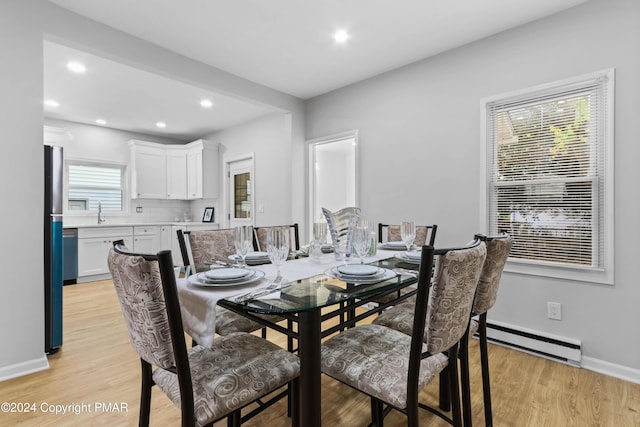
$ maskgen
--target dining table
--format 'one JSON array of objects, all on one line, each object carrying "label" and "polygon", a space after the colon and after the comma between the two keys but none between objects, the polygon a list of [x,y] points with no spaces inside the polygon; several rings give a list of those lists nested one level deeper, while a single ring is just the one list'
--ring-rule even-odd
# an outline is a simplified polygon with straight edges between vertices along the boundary
[{"label": "dining table", "polygon": [[[324,253],[319,258],[299,257],[285,261],[280,268],[281,275],[286,279],[286,284],[277,289],[255,293],[256,297],[246,300],[237,297],[252,292],[261,291],[271,283],[276,275],[276,268],[270,264],[254,265],[247,268],[255,270],[256,279],[231,286],[201,283],[197,276],[207,273],[200,272],[187,278],[178,279],[177,284],[185,332],[201,345],[210,347],[214,341],[216,308],[223,307],[280,332],[297,341],[297,349],[300,360],[299,397],[299,425],[307,427],[318,427],[322,425],[321,396],[321,339],[354,325],[359,321],[411,296],[416,290],[399,292],[417,282],[417,272],[419,262],[406,256],[406,252],[388,249],[382,246],[372,255],[365,258],[364,263],[377,269],[376,275],[364,278],[340,275],[339,270],[344,270],[345,261],[337,261],[333,253]],[[371,304],[382,296],[391,294],[395,296],[389,303]],[[356,314],[356,307],[367,306],[367,310],[360,310],[360,314]],[[360,259],[351,259],[348,264],[360,264]],[[283,317],[287,319],[286,326],[278,323]],[[265,314],[275,314],[273,323]]]}]

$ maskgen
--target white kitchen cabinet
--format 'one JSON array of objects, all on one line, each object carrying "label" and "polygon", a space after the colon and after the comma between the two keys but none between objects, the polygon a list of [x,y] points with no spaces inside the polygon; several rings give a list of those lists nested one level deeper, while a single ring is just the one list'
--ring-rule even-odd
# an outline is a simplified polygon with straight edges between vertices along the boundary
[{"label": "white kitchen cabinet", "polygon": [[130,140],[131,166],[132,198],[157,199],[170,199],[189,200],[207,198],[218,198],[219,194],[220,173],[219,160],[219,144],[210,141],[198,140],[185,145],[164,145],[141,141]]},{"label": "white kitchen cabinet", "polygon": [[78,283],[108,277],[109,273],[107,261],[109,250],[113,245],[114,241],[123,239],[128,248],[133,248],[133,227],[92,227],[78,229]]},{"label": "white kitchen cabinet", "polygon": [[188,189],[188,167],[187,160],[189,151],[180,146],[171,146],[166,148],[167,187],[167,199],[174,199],[185,200],[189,198]]},{"label": "white kitchen cabinet", "polygon": [[130,152],[131,182],[132,187],[131,196],[134,199],[167,199],[167,187],[166,150],[162,145],[143,141],[129,140]]},{"label": "white kitchen cabinet", "polygon": [[133,251],[137,253],[155,254],[160,250],[161,242],[160,237],[160,226],[135,226],[133,229]]},{"label": "white kitchen cabinet", "polygon": [[[161,225],[160,228],[160,238],[161,242],[160,245],[160,250],[173,250],[173,229],[171,225]],[[177,255],[174,253],[171,254],[175,258]]]}]

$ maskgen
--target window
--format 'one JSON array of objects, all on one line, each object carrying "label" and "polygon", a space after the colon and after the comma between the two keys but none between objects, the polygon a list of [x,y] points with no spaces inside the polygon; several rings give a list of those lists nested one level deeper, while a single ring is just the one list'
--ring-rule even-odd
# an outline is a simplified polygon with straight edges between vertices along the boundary
[{"label": "window", "polygon": [[112,212],[122,212],[126,210],[125,173],[125,165],[98,164],[72,161],[67,163],[67,212],[90,211],[97,211],[99,202],[103,211]]},{"label": "window", "polygon": [[514,238],[514,244],[509,258],[508,271],[606,283],[612,283],[613,182],[612,167],[612,124],[613,70],[488,99],[483,101],[487,185],[484,211],[488,232],[508,231]]}]

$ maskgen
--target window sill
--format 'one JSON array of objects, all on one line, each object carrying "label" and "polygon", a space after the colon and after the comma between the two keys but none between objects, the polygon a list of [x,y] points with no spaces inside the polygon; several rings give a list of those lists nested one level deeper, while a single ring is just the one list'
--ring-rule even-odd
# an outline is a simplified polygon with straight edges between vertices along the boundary
[{"label": "window sill", "polygon": [[540,264],[532,262],[508,260],[504,270],[506,272],[527,275],[562,279],[571,281],[584,282],[607,285],[613,285],[613,271],[609,269],[582,267],[574,267],[563,265],[558,265]]}]

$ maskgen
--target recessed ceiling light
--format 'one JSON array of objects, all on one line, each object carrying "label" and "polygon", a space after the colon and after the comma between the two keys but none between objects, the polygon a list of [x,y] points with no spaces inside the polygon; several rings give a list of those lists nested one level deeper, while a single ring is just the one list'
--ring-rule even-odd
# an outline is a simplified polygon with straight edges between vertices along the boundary
[{"label": "recessed ceiling light", "polygon": [[102,119],[96,119],[95,122],[100,125],[106,125],[106,120]]},{"label": "recessed ceiling light", "polygon": [[59,103],[55,100],[51,99],[48,99],[44,101],[44,103],[45,105],[51,107],[59,107]]},{"label": "recessed ceiling light", "polygon": [[165,128],[167,126],[165,122],[159,121],[160,122],[156,122],[156,126],[160,128]]},{"label": "recessed ceiling light", "polygon": [[346,30],[337,30],[334,34],[333,38],[336,43],[344,43],[349,39],[349,35]]},{"label": "recessed ceiling light", "polygon": [[67,68],[71,71],[75,73],[81,74],[87,71],[85,65],[79,62],[72,61],[72,62],[67,63]]},{"label": "recessed ceiling light", "polygon": [[200,101],[200,105],[204,108],[210,108],[213,106],[213,102],[211,100],[207,99],[203,99]]}]

